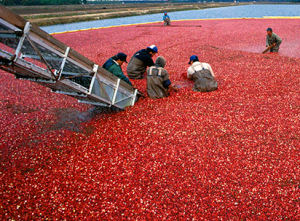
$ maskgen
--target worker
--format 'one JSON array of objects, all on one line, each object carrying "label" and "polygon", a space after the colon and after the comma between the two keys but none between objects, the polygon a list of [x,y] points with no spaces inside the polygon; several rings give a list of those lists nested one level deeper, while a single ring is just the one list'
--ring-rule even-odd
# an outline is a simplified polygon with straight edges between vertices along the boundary
[{"label": "worker", "polygon": [[201,63],[196,55],[192,55],[190,58],[189,64],[191,65],[188,69],[187,74],[187,78],[193,80],[194,82],[194,86],[193,90],[196,91],[204,92],[208,92],[216,90],[218,86],[217,82],[216,82],[214,73],[211,67],[208,63]]},{"label": "worker", "polygon": [[155,45],[151,45],[145,49],[143,49],[135,53],[132,57],[128,64],[127,69],[127,73],[130,79],[143,79],[146,72],[147,67],[153,66],[154,64],[152,58],[157,52],[158,54],[158,49]]},{"label": "worker", "polygon": [[163,20],[164,22],[164,26],[169,26],[171,21],[169,15],[168,16],[167,12],[164,12]]},{"label": "worker", "polygon": [[266,43],[266,47],[270,47],[270,52],[278,52],[279,50],[280,45],[282,42],[282,40],[277,34],[273,33],[273,32],[272,28],[268,28],[267,30]]},{"label": "worker", "polygon": [[121,67],[125,61],[127,64],[127,55],[121,52],[118,53],[118,54],[110,58],[103,64],[103,68],[110,72],[122,80],[126,82],[130,85],[132,85],[132,83],[130,81],[124,74]]},{"label": "worker", "polygon": [[165,58],[161,56],[158,56],[156,60],[154,65],[150,67],[147,71],[147,92],[149,97],[152,98],[160,98],[167,97],[169,94],[170,90],[172,90],[177,91],[177,87],[173,86],[169,78],[169,75],[166,69],[164,69],[166,62]]}]

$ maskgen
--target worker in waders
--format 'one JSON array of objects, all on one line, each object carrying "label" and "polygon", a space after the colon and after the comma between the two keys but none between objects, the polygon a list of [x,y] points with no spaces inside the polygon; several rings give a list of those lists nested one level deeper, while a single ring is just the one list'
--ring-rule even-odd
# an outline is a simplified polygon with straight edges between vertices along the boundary
[{"label": "worker in waders", "polygon": [[122,80],[126,82],[130,85],[132,85],[132,83],[130,81],[124,74],[121,67],[125,61],[126,64],[127,62],[127,55],[121,52],[116,55],[110,58],[103,64],[103,68],[105,69],[116,76]]},{"label": "worker in waders", "polygon": [[154,64],[153,60],[152,59],[153,56],[158,53],[158,49],[155,45],[151,45],[145,49],[143,49],[135,53],[132,57],[128,64],[127,69],[127,73],[130,79],[143,79],[146,72],[147,67],[153,66]]},{"label": "worker in waders", "polygon": [[191,65],[188,69],[187,74],[187,78],[193,80],[194,82],[194,86],[193,90],[195,91],[206,92],[217,90],[218,86],[217,81],[216,83],[215,77],[213,71],[211,67],[208,63],[201,63],[196,55],[192,55],[190,58],[189,64],[191,64]]},{"label": "worker in waders", "polygon": [[157,98],[161,98],[166,97],[169,95],[169,91],[172,90],[177,91],[177,88],[173,86],[169,78],[169,75],[166,69],[164,69],[164,68],[166,64],[166,60],[162,56],[158,56],[156,60],[154,65],[150,67],[147,71],[147,92],[149,97],[154,99]]},{"label": "worker in waders", "polygon": [[274,33],[273,32],[272,28],[268,28],[267,30],[266,43],[266,47],[269,48],[270,52],[278,52],[279,50],[280,44],[282,43],[282,39],[277,35]]},{"label": "worker in waders", "polygon": [[164,22],[164,26],[169,26],[171,22],[169,15],[168,16],[167,12],[164,12],[163,20]]}]

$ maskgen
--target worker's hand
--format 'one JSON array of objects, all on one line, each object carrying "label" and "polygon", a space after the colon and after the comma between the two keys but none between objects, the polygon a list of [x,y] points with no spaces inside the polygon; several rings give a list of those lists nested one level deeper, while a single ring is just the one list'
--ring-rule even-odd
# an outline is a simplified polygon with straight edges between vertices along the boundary
[{"label": "worker's hand", "polygon": [[179,88],[177,85],[172,85],[171,88],[174,92],[178,92]]},{"label": "worker's hand", "polygon": [[272,43],[274,44],[271,46],[275,47],[276,45],[276,43]]}]

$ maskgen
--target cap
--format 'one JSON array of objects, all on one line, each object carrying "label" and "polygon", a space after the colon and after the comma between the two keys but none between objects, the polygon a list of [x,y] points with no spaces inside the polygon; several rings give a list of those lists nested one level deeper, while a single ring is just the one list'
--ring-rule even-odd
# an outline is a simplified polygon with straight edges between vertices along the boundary
[{"label": "cap", "polygon": [[152,45],[148,47],[147,48],[156,53],[158,53],[158,48],[154,45]]},{"label": "cap", "polygon": [[268,27],[266,31],[271,31],[272,33],[272,28],[269,27],[269,29]]},{"label": "cap", "polygon": [[199,61],[198,57],[196,55],[192,55],[190,58],[190,60],[188,64],[191,64],[191,62]]},{"label": "cap", "polygon": [[164,68],[166,64],[166,59],[162,56],[158,56],[155,62],[156,65],[160,67]]},{"label": "cap", "polygon": [[125,53],[121,52],[120,52],[115,56],[122,61],[123,61],[127,63],[127,59],[126,61],[127,58],[127,55]]}]

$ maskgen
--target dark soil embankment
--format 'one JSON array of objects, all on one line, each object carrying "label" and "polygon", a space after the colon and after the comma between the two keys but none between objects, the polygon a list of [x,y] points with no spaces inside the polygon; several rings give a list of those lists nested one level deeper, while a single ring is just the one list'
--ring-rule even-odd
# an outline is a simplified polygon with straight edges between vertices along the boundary
[{"label": "dark soil embankment", "polygon": [[174,11],[179,11],[201,9],[217,7],[232,6],[237,5],[233,3],[208,3],[202,4],[196,3],[190,3],[188,4],[127,4],[123,5],[119,4],[107,5],[74,5],[52,6],[17,6],[9,7],[11,10],[20,15],[31,22],[38,25],[43,26],[58,24],[69,23],[84,21],[96,20],[120,17],[132,16],[149,14],[160,13],[167,11],[169,12]]}]

